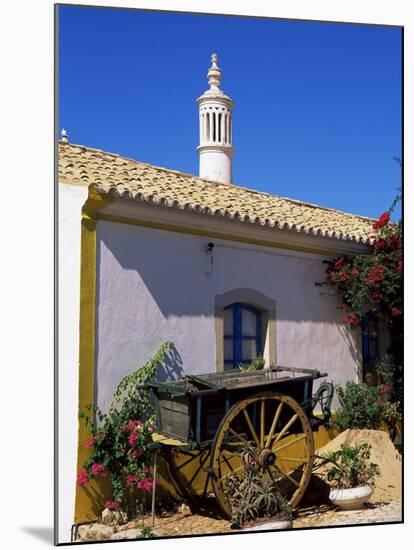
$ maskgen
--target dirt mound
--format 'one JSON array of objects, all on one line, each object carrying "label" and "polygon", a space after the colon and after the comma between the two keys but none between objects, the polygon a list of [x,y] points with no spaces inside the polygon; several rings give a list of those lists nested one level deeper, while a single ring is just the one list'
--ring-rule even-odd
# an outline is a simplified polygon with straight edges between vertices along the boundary
[{"label": "dirt mound", "polygon": [[[376,430],[352,430],[348,429],[340,434],[334,439],[324,446],[318,449],[316,454],[321,455],[325,453],[339,450],[342,444],[353,446],[359,445],[365,442],[371,444],[371,454],[370,461],[377,464],[380,470],[380,475],[376,478],[374,491],[370,501],[371,503],[388,502],[402,499],[402,466],[401,457],[395,448],[387,432]],[[326,472],[327,467],[323,466],[315,472],[318,474]]]}]

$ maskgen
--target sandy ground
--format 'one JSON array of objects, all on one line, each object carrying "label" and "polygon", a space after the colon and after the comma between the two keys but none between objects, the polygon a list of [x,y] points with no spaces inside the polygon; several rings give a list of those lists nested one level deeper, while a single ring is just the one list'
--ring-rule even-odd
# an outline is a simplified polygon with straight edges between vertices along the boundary
[{"label": "sandy ground", "polygon": [[[230,523],[226,520],[192,513],[184,504],[180,511],[165,513],[161,516],[156,517],[154,526],[152,527],[152,521],[149,515],[120,527],[116,535],[108,528],[108,533],[103,536],[97,536],[97,530],[103,527],[99,524],[93,524],[89,526],[85,526],[81,532],[81,540],[101,540],[135,538],[139,536],[142,527],[151,527],[156,536],[174,536],[231,533],[238,532],[230,528]],[[293,522],[293,528],[305,528],[367,524],[375,524],[402,521],[402,509],[400,500],[385,504],[368,504],[363,510],[347,511],[342,511],[329,505],[316,506],[297,510]]]},{"label": "sandy ground", "polygon": [[[293,528],[302,528],[395,522],[402,521],[401,493],[402,477],[401,457],[385,432],[370,430],[347,430],[318,451],[318,455],[339,449],[343,443],[354,445],[369,441],[372,447],[371,461],[379,465],[381,473],[376,482],[375,490],[370,500],[362,510],[342,511],[333,507],[328,500],[329,488],[318,476],[323,475],[323,468],[317,471],[318,475],[313,477],[299,508],[294,511]],[[221,518],[215,511],[215,506],[201,513],[192,513],[187,504],[181,504],[177,510],[161,513],[159,509],[153,526],[150,514],[115,529],[98,523],[78,527],[79,540],[86,541],[97,540],[132,539],[140,537],[142,527],[151,527],[156,536],[177,536],[235,532],[230,526],[229,521]]]}]

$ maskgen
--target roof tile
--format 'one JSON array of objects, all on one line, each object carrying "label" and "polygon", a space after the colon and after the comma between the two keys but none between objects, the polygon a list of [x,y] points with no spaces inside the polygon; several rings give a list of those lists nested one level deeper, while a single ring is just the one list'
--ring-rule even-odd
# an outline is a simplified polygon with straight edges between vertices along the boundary
[{"label": "roof tile", "polygon": [[59,142],[59,182],[81,185],[94,184],[98,192],[125,199],[152,203],[166,207],[182,209],[209,215],[241,220],[245,223],[251,223],[310,234],[360,242],[367,242],[372,234],[372,219],[335,210],[234,185],[207,180],[177,171],[150,165],[92,148]]}]

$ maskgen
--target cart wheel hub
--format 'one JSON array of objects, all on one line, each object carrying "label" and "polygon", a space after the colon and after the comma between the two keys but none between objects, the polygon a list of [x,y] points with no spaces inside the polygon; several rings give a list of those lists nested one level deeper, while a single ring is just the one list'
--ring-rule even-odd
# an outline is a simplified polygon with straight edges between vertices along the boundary
[{"label": "cart wheel hub", "polygon": [[269,449],[263,449],[260,454],[259,461],[262,466],[270,466],[274,464],[276,460],[276,456],[274,452],[273,452]]}]

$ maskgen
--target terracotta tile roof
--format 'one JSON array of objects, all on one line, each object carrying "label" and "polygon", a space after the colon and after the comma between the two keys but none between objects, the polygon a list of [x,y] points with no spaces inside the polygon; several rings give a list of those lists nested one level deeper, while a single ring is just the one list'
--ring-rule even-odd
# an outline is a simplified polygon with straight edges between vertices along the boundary
[{"label": "terracotta tile roof", "polygon": [[357,242],[367,242],[372,232],[372,219],[343,212],[234,185],[210,181],[174,170],[154,166],[92,148],[59,142],[59,182],[83,185],[95,184],[97,192],[124,199],[140,201],[171,208],[186,210],[206,215],[223,217],[260,225]]}]

